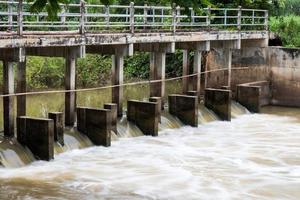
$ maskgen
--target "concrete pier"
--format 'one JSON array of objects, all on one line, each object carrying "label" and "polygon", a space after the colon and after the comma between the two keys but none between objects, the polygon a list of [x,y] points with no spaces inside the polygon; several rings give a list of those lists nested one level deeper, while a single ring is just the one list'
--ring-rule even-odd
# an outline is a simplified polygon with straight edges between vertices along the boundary
[{"label": "concrete pier", "polygon": [[[123,73],[124,57],[121,53],[117,52],[116,53],[115,55],[112,55],[112,85],[119,85],[123,84]],[[119,117],[122,116],[123,112],[123,86],[117,86],[112,88],[112,102],[116,104],[117,104],[117,114]]]},{"label": "concrete pier", "polygon": [[[182,68],[183,66],[182,75],[185,76],[186,76],[190,74],[190,64],[189,55],[190,51],[188,50],[183,50],[183,63]],[[182,80],[182,90],[183,94],[186,94],[189,90],[189,80],[192,78],[188,77],[183,77]]]},{"label": "concrete pier", "polygon": [[77,107],[77,117],[78,115],[77,127],[78,131],[79,131],[87,135],[90,140],[96,145],[100,145],[106,147],[111,146],[111,142],[112,120],[112,114],[111,110],[105,109],[99,109],[83,107]]},{"label": "concrete pier", "polygon": [[64,127],[65,129],[64,122],[64,116],[62,112],[50,112],[52,113],[48,113],[48,118],[53,120],[54,124],[54,141],[60,143],[63,147],[64,143]]},{"label": "concrete pier", "polygon": [[209,109],[210,109],[214,112],[223,120],[230,121],[231,119],[231,92],[230,90],[218,89],[209,88],[205,89],[205,106]]},{"label": "concrete pier", "polygon": [[179,118],[184,124],[196,127],[198,126],[198,98],[197,96],[179,95],[173,94],[168,96],[169,108],[169,113]]},{"label": "concrete pier", "polygon": [[23,145],[27,146],[35,156],[37,159],[44,160],[48,161],[54,158],[54,145],[53,147],[54,139],[54,123],[52,119],[34,118],[23,116],[17,118],[17,138],[19,142]]},{"label": "concrete pier", "polygon": [[[149,100],[149,102],[152,102],[157,103],[159,108],[163,107],[162,106],[161,97],[150,97]],[[161,109],[158,110],[159,122],[161,122]]]},{"label": "concrete pier", "polygon": [[117,109],[117,104],[111,103],[108,103],[104,104],[104,109],[107,109],[111,111],[111,127],[112,131],[114,131],[116,135],[117,133],[117,116],[118,118]]},{"label": "concrete pier", "polygon": [[[26,80],[26,60],[23,62],[18,62],[17,67],[17,78],[16,92],[19,93],[26,93],[27,89]],[[22,96],[17,96],[17,116],[25,116],[26,114],[26,95],[20,95]]]},{"label": "concrete pier", "polygon": [[[71,52],[69,56],[64,59],[66,59],[65,72],[65,89],[68,90],[74,90],[75,88],[76,68],[76,59],[72,53]],[[75,122],[76,110],[76,93],[74,92],[66,92],[65,95],[65,124],[68,126],[73,126]]]},{"label": "concrete pier", "polygon": [[163,109],[164,102],[165,88],[165,65],[166,53],[164,52],[152,52],[150,55],[150,80],[157,81],[159,82],[150,83],[150,96],[161,97],[161,109]]},{"label": "concrete pier", "polygon": [[270,83],[267,81],[257,81],[259,82],[254,82],[242,84],[237,85],[236,93],[237,93],[236,99],[239,103],[247,108],[250,112],[259,113],[262,106],[269,105],[270,103],[271,98]]},{"label": "concrete pier", "polygon": [[133,100],[129,100],[127,103],[127,117],[128,121],[130,121],[134,123],[140,128],[142,132],[146,135],[158,136],[158,132],[159,114],[159,108],[160,110],[158,103],[150,102],[145,102]]},{"label": "concrete pier", "polygon": [[201,65],[202,53],[203,52],[195,50],[197,51],[194,51],[194,55],[193,68],[193,73],[196,74],[198,74],[193,77],[193,90],[197,92],[197,93],[198,98],[200,96],[201,84]]},{"label": "concrete pier", "polygon": [[[14,98],[13,96],[3,97],[3,109],[4,129],[4,135],[7,137],[14,137],[14,127],[15,129],[14,120]],[[3,94],[13,94],[14,92],[14,69],[13,62],[9,62],[5,61],[3,63]]]}]

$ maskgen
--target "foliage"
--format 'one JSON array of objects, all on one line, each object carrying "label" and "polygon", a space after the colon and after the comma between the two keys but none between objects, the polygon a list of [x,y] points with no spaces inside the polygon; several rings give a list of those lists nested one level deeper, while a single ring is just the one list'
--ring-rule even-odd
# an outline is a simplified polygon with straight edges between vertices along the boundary
[{"label": "foliage", "polygon": [[300,36],[299,38],[300,32],[300,16],[289,15],[291,16],[271,17],[270,20],[270,30],[276,34],[282,41],[284,45],[284,46],[295,47],[300,47]]}]

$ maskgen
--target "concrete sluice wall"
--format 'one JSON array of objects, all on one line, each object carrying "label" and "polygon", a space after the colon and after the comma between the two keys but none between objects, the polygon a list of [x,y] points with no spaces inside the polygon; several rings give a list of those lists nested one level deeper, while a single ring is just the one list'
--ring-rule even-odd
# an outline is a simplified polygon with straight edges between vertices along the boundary
[{"label": "concrete sluice wall", "polygon": [[[250,47],[239,50],[233,50],[232,59],[231,86],[233,99],[236,97],[236,86],[240,84],[261,81],[270,81],[270,105],[283,106],[291,106],[300,107],[300,48],[269,47],[264,48],[254,47]],[[206,70],[224,69],[226,59],[224,55],[224,50],[220,49],[213,49],[207,54],[205,66]],[[206,87],[217,88],[221,88],[225,85],[227,85],[228,77],[228,70],[218,72],[208,73],[206,83]]]},{"label": "concrete sluice wall", "polygon": [[[34,156],[29,149],[18,143],[17,138],[8,139],[1,137],[0,140],[0,164],[4,167],[10,168],[21,167],[30,164],[36,160]],[[54,157],[59,154],[68,151],[85,148],[93,146],[93,144],[90,140],[86,135],[81,133],[75,128],[66,127],[64,130],[64,144],[63,146],[57,142],[54,142]],[[112,141],[116,141],[120,138],[133,137],[144,136],[143,132],[133,123],[128,121],[126,115],[122,115],[124,116],[117,121],[117,133],[112,131],[111,138]],[[159,132],[168,129],[177,129],[185,125],[176,117],[172,115],[168,112],[168,107],[165,107],[161,114],[161,121],[159,124]],[[198,109],[198,121],[199,125],[219,120],[218,116],[213,112],[204,106],[203,102],[200,102]],[[232,116],[237,116],[242,114],[249,113],[244,107],[235,102],[232,102]]]}]

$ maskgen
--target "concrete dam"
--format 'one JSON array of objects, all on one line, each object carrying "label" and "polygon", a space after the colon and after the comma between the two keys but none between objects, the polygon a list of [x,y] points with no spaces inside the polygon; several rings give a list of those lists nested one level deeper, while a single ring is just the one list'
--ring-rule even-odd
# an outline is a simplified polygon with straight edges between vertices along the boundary
[{"label": "concrete dam", "polygon": [[[269,46],[268,11],[255,9],[231,8],[206,8],[199,14],[191,8],[187,11],[175,5],[171,7],[141,5],[97,5],[81,1],[77,4],[61,5],[62,9],[55,21],[48,20],[45,13],[33,14],[29,12],[30,3],[25,2],[21,5],[16,1],[0,1],[0,58],[3,70],[3,88],[1,96],[3,129],[0,139],[0,187],[5,189],[0,194],[1,199],[25,198],[30,199],[221,199],[300,199],[299,187],[300,157],[296,155],[300,148],[299,124],[300,116],[300,49]],[[27,60],[29,56],[65,58],[64,90],[28,91],[26,79]],[[111,56],[111,84],[92,88],[76,88],[77,59],[83,58],[88,54]],[[149,80],[130,82],[124,80],[125,57],[135,56],[136,52],[149,52]],[[182,76],[170,78],[166,76],[166,56],[178,51],[182,52]],[[34,109],[43,114],[32,114]]]}]

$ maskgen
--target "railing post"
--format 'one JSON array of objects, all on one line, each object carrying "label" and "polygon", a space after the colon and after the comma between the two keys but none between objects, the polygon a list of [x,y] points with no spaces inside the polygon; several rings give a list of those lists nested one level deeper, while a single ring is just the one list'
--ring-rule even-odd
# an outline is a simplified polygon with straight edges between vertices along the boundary
[{"label": "railing post", "polygon": [[191,24],[192,26],[195,22],[195,18],[193,17],[195,17],[195,13],[193,8],[191,8]]},{"label": "railing post", "polygon": [[177,32],[176,31],[176,25],[177,19],[176,21],[177,16],[176,5],[177,4],[173,3],[172,12],[172,19],[173,33]]},{"label": "railing post", "polygon": [[84,0],[80,0],[80,25],[79,32],[80,34],[84,34],[85,30],[85,4]]},{"label": "railing post", "polygon": [[265,29],[267,32],[268,28],[268,10],[265,10],[264,23]]},{"label": "railing post", "polygon": [[147,17],[148,13],[148,5],[146,4],[144,4],[144,16],[143,20],[144,26],[144,30],[148,29],[147,28],[147,26],[146,26],[148,21]]},{"label": "railing post", "polygon": [[13,3],[12,5],[13,1],[14,0],[9,0],[8,3],[8,24],[9,26],[7,30],[10,32],[13,30]]},{"label": "railing post", "polygon": [[238,8],[238,16],[236,17],[238,17],[237,21],[237,25],[238,31],[241,31],[241,24],[242,12],[242,8],[240,5]]},{"label": "railing post", "polygon": [[211,6],[208,6],[207,12],[207,16],[206,21],[208,27],[208,31],[212,30],[211,29]]},{"label": "railing post", "polygon": [[180,24],[180,19],[181,21],[180,14],[180,6],[177,6],[176,9],[177,20],[176,21],[177,24]]},{"label": "railing post", "polygon": [[105,22],[108,29],[110,22],[110,16],[109,18],[110,13],[109,9],[109,5],[105,5],[105,13],[106,17],[105,15]]},{"label": "railing post", "polygon": [[134,33],[134,2],[130,2],[130,32],[133,33]]},{"label": "railing post", "polygon": [[253,9],[252,14],[252,25],[254,25],[255,17],[255,11]]},{"label": "railing post", "polygon": [[18,26],[17,33],[20,37],[23,33],[23,0],[19,0],[18,7]]},{"label": "railing post", "polygon": [[227,25],[227,9],[225,9],[224,12],[224,24],[226,28]]}]

